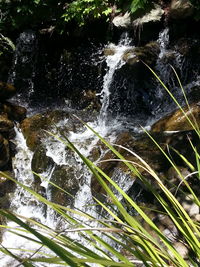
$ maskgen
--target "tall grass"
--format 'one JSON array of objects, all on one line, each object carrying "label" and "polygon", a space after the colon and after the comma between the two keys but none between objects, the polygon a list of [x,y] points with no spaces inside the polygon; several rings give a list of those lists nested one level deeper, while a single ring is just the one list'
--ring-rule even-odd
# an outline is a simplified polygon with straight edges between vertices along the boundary
[{"label": "tall grass", "polygon": [[[112,145],[103,138],[88,125],[86,125],[101,141],[104,145],[114,153],[116,160],[120,160],[146,187],[155,198],[160,209],[160,213],[169,218],[178,232],[179,242],[187,252],[185,256],[175,244],[177,244],[162,230],[157,225],[147,214],[147,208],[140,206],[125,192],[104,172],[90,160],[83,155],[70,140],[50,134],[64,144],[79,156],[102,187],[111,201],[111,205],[107,205],[99,200],[94,198],[97,204],[105,211],[106,217],[99,220],[91,215],[79,210],[74,210],[51,202],[21,183],[1,172],[5,177],[12,180],[30,193],[41,202],[50,207],[66,222],[67,228],[61,231],[57,231],[31,219],[26,218],[26,221],[20,216],[9,211],[1,209],[0,214],[9,220],[13,221],[20,226],[18,230],[10,228],[6,230],[23,237],[27,240],[38,244],[38,251],[28,251],[28,257],[25,252],[23,257],[15,252],[15,248],[1,248],[2,252],[12,257],[19,262],[19,266],[37,266],[42,263],[57,264],[57,266],[95,266],[173,266],[181,267],[192,266],[199,266],[200,262],[200,232],[199,223],[192,217],[188,213],[180,203],[176,195],[172,193],[152,167],[138,155],[134,152],[124,147],[119,147],[130,153],[137,158],[137,163],[126,160],[118,151],[118,146]],[[194,192],[193,187],[182,174],[179,169],[170,157],[154,139],[148,132],[146,132],[156,147],[157,146],[167,159],[181,180],[179,188],[184,184],[187,189],[190,193],[192,201],[197,205],[200,206],[199,196]],[[200,179],[200,155],[194,145],[190,142],[194,154],[196,158],[196,165],[193,164],[176,150],[176,152],[182,159],[191,171],[191,175],[195,175]],[[189,118],[172,94],[171,96],[174,100],[198,136],[200,138],[200,133],[198,125],[193,117]],[[130,215],[125,206],[118,198],[114,192],[118,192],[123,198],[127,204],[135,210],[136,215]],[[86,242],[81,243],[73,239],[68,233],[78,232]],[[141,169],[145,170],[153,180],[152,184],[141,174]],[[165,86],[157,75],[150,69],[170,95],[169,89]],[[97,227],[91,226],[90,222],[96,222]],[[44,247],[48,248],[47,252],[40,249]],[[187,107],[190,108],[186,98]],[[7,228],[3,224],[1,228]],[[145,225],[148,225],[148,231]]]}]

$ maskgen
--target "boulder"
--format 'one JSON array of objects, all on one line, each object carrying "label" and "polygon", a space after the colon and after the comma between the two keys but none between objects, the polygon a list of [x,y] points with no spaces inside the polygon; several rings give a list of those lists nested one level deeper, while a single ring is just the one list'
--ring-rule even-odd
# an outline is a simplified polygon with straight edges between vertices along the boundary
[{"label": "boulder", "polygon": [[[63,111],[52,111],[41,114],[36,114],[31,117],[24,119],[21,124],[22,133],[23,133],[26,140],[27,146],[33,151],[35,150],[37,146],[42,143],[41,142],[42,138],[46,135],[44,130],[50,130],[56,123],[60,121],[68,118],[68,113]],[[67,126],[72,130],[74,129],[69,127],[71,126],[70,125]],[[72,124],[71,127],[73,127]]]},{"label": "boulder", "polygon": [[159,53],[160,52],[159,45],[157,42],[151,42],[142,47],[137,47],[130,49],[126,50],[123,56],[123,59],[127,64],[132,65],[136,64],[137,65],[140,60],[145,62],[146,64],[151,65],[155,64],[156,61]]},{"label": "boulder", "polygon": [[[132,153],[135,153],[148,163],[154,171],[159,171],[167,170],[169,164],[163,154],[156,147],[152,145],[152,142],[148,136],[144,136],[139,139],[135,139],[130,132],[124,132],[119,134],[114,143],[121,147],[115,147],[118,151],[127,161],[132,162],[139,172],[146,178],[147,178],[150,183],[155,183],[154,182],[151,176],[142,166],[141,162],[137,156]],[[136,183],[140,184],[141,188],[145,189],[144,185],[137,176],[136,173],[132,172],[122,161],[116,161],[117,157],[113,153],[110,149],[109,151],[103,153],[103,155],[100,159],[99,168],[105,172],[109,177],[113,178],[117,169],[118,175],[120,172],[129,176],[130,179],[135,180],[136,178]],[[95,177],[92,177],[91,186],[93,195],[98,196],[105,193],[100,184],[97,182]],[[124,147],[134,152],[131,153],[123,148]],[[165,144],[163,142],[163,148],[165,148]]]},{"label": "boulder", "polygon": [[22,132],[26,140],[27,145],[33,152],[37,146],[41,144],[43,138],[48,135],[45,131],[46,130],[56,134],[60,133],[67,136],[70,131],[76,132],[81,130],[83,127],[83,123],[76,117],[81,118],[84,122],[93,121],[95,115],[93,111],[88,110],[78,111],[76,113],[77,117],[73,116],[70,116],[69,112],[60,110],[56,110],[52,111],[48,111],[44,113],[34,115],[30,117],[25,119],[21,122],[21,126]]},{"label": "boulder", "polygon": [[63,191],[56,187],[51,184],[49,184],[49,190],[50,200],[55,203],[65,206],[69,205],[73,203],[73,198],[77,192],[79,188],[79,184],[77,179],[76,178],[76,171],[75,167],[62,165],[63,166],[57,166],[53,172],[50,181],[56,185],[64,190],[65,191]]},{"label": "boulder", "polygon": [[172,19],[178,20],[187,18],[192,16],[194,12],[194,8],[191,2],[192,1],[186,0],[172,0],[169,11],[169,17]]},{"label": "boulder", "polygon": [[[16,186],[16,184],[8,178],[4,177],[6,176],[0,174],[0,198],[4,197],[7,194],[13,192]],[[6,175],[11,176],[13,176],[12,173],[8,172],[6,172]],[[0,203],[1,205],[1,200]],[[2,206],[1,207],[2,209]]]},{"label": "boulder", "polygon": [[7,114],[9,119],[12,120],[20,122],[24,119],[25,119],[27,111],[26,108],[22,107],[23,106],[14,105],[8,102],[5,102],[1,104],[0,109],[2,112]]},{"label": "boulder", "polygon": [[16,88],[12,85],[4,82],[0,82],[0,100],[1,102],[8,99],[12,97],[16,94]]},{"label": "boulder", "polygon": [[14,123],[10,120],[8,119],[8,115],[5,113],[1,113],[0,116],[0,133],[3,133],[8,132],[12,129],[14,128]]},{"label": "boulder", "polygon": [[42,173],[47,171],[49,167],[51,167],[53,164],[54,163],[52,159],[46,155],[46,148],[45,148],[42,143],[41,145],[37,146],[36,150],[34,152],[31,163],[31,169],[36,173]]},{"label": "boulder", "polygon": [[[37,174],[35,174],[34,175],[34,180],[33,187],[36,192],[42,192],[44,188],[42,188],[41,184],[42,182],[39,176],[40,174],[42,177],[45,173],[50,173],[50,171],[53,167],[55,163],[54,162],[51,158],[46,155],[46,149],[44,145],[42,144],[41,144],[37,146],[34,152],[31,162],[31,170]],[[38,174],[39,174],[39,175],[35,175]]]},{"label": "boulder", "polygon": [[[180,131],[193,130],[193,128],[191,124],[189,122],[186,117],[181,110],[177,110],[161,119],[152,125],[151,130],[153,132],[173,131]],[[200,125],[200,105],[198,104],[194,104],[190,105],[190,109],[187,108],[189,107],[184,107],[183,109],[185,113],[194,125],[197,124],[199,127]]]},{"label": "boulder", "polygon": [[[137,139],[134,138],[130,132],[120,133],[114,143],[121,146],[116,148],[117,150],[127,161],[132,162],[142,176],[151,184],[156,188],[160,190],[154,178],[150,175],[145,166],[136,155],[140,157],[155,171],[166,186],[173,192],[179,192],[177,188],[181,183],[181,189],[187,191],[186,187],[182,181],[179,175],[171,166],[164,154],[156,146],[148,136],[144,135]],[[168,154],[176,165],[183,177],[187,177],[190,172],[186,163],[173,149],[178,151],[194,166],[196,166],[196,160],[194,152],[188,140],[188,137],[199,152],[200,151],[199,138],[195,132],[196,131],[186,131],[170,134],[152,134],[152,136],[166,153]],[[101,150],[98,166],[110,177],[115,180],[116,172],[119,176],[123,173],[129,176],[130,179],[134,180],[134,189],[137,183],[141,190],[149,191],[144,182],[138,177],[136,173],[131,171],[122,161],[116,160],[117,158],[112,152],[103,146],[102,145],[98,151],[92,151],[91,154],[96,158],[99,154]],[[97,181],[95,177],[92,177],[91,186],[93,195],[98,196],[105,193],[101,186]],[[188,179],[192,185],[193,190],[198,194],[199,182],[194,175]],[[122,147],[124,147],[130,150],[129,152]]]},{"label": "boulder", "polygon": [[111,56],[115,54],[116,52],[115,48],[114,48],[110,46],[109,46],[105,48],[104,51],[104,55],[106,56],[110,56],[111,54]]}]

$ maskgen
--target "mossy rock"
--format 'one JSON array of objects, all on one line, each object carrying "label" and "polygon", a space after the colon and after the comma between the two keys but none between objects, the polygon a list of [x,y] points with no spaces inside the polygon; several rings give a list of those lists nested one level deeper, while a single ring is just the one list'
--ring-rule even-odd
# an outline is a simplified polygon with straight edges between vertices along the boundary
[{"label": "mossy rock", "polygon": [[56,110],[57,111],[52,111],[40,114],[33,115],[32,117],[27,118],[22,121],[21,126],[22,132],[26,140],[27,145],[33,152],[37,147],[37,146],[41,144],[42,138],[44,138],[46,135],[44,130],[49,130],[54,126],[60,121],[65,119],[69,117],[67,112]]},{"label": "mossy rock", "polygon": [[185,114],[180,110],[175,111],[161,119],[152,125],[151,130],[153,132],[173,131],[182,131],[193,130],[193,128],[192,126],[187,119],[186,116],[187,115],[190,120],[195,124],[193,125],[198,124],[196,125],[200,126],[200,106],[197,104],[194,104],[190,105],[190,109],[187,108],[189,107],[184,107],[183,109],[185,113]]},{"label": "mossy rock", "polygon": [[9,119],[12,120],[20,122],[24,119],[26,118],[26,114],[27,112],[26,108],[22,107],[23,106],[13,105],[14,104],[7,102],[5,102],[1,104],[0,108],[1,112],[6,113]]},{"label": "mossy rock", "polygon": [[0,116],[0,130],[1,134],[3,132],[8,132],[12,129],[14,128],[14,123],[10,120],[8,119],[8,115],[5,113],[1,113]]},{"label": "mossy rock", "polygon": [[[0,198],[6,197],[5,196],[9,193],[10,193],[14,191],[16,187],[16,184],[11,180],[3,175],[0,175]],[[10,177],[13,177],[13,174],[11,172],[8,171],[4,172],[4,173]],[[1,207],[2,209],[2,204]]]},{"label": "mossy rock", "polygon": [[142,47],[137,47],[130,49],[126,50],[123,56],[123,59],[127,64],[132,65],[136,64],[141,61],[143,61],[147,64],[149,65],[153,65],[156,61],[160,50],[157,42],[151,42]]}]

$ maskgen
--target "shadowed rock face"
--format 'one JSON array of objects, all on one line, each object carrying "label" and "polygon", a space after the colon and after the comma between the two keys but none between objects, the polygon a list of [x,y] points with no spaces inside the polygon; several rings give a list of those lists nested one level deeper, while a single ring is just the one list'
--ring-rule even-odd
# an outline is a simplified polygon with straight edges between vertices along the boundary
[{"label": "shadowed rock face", "polygon": [[194,8],[190,1],[188,0],[172,0],[170,7],[169,13],[169,17],[172,19],[178,20],[180,19],[184,19],[192,16],[194,12]]},{"label": "shadowed rock face", "polygon": [[0,168],[4,167],[9,161],[10,157],[10,152],[8,140],[5,139],[5,137],[4,139],[2,135],[0,135]]},{"label": "shadowed rock face", "polygon": [[8,99],[12,97],[16,94],[16,88],[12,85],[4,82],[0,82],[0,100],[1,102]]},{"label": "shadowed rock face", "polygon": [[[18,122],[25,118],[26,114],[26,109],[22,107],[9,103],[7,100],[14,96],[16,94],[16,90],[14,86],[10,84],[4,82],[0,82],[0,171],[4,172],[9,176],[14,176],[12,172],[12,159],[15,155],[16,149],[13,139],[15,136],[15,132],[14,128],[15,122]],[[14,191],[15,187],[15,183],[1,174],[0,177],[0,208],[9,208],[10,202],[10,193]]]}]

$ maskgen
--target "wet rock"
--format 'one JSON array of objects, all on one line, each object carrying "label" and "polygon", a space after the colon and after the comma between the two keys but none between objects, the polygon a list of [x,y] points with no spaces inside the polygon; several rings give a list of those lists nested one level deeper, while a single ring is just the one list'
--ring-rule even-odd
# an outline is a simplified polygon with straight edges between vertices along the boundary
[{"label": "wet rock", "polygon": [[[3,175],[0,174],[0,198],[4,197],[5,195],[14,191],[15,190],[16,184],[8,178],[7,178]],[[13,176],[13,174],[9,172],[3,172],[7,175],[11,177]],[[0,203],[1,205],[1,200]],[[2,209],[2,206],[1,207]]]},{"label": "wet rock", "polygon": [[138,47],[131,49],[128,50],[124,53],[123,58],[124,61],[131,65],[137,64],[140,60],[144,61],[146,64],[151,65],[155,63],[157,59],[160,50],[157,42],[151,42],[142,47]]},{"label": "wet rock", "polygon": [[26,140],[27,145],[32,151],[38,144],[39,146],[42,136],[42,132],[41,134],[42,129],[46,129],[46,117],[41,114],[37,114],[33,116],[22,121],[21,128]]},{"label": "wet rock", "polygon": [[[138,140],[133,137],[131,133],[127,132],[122,132],[124,133],[119,134],[116,140],[115,139],[115,143],[121,147],[116,147],[117,151],[129,162],[132,162],[139,172],[151,183],[155,183],[151,176],[145,169],[143,165],[138,157],[140,157],[149,164],[154,171],[160,171],[168,168],[169,164],[163,154],[156,147],[152,145],[150,138],[144,136]],[[102,154],[99,165],[100,169],[104,171],[109,177],[113,177],[114,173],[118,169],[122,172],[127,174],[131,178],[140,184],[141,188],[145,188],[144,184],[140,180],[137,176],[136,172],[132,172],[122,161],[115,160],[118,159],[110,150]],[[95,177],[92,177],[91,186],[93,194],[105,193],[101,186],[97,181]],[[124,147],[134,152],[132,153],[124,149]],[[165,146],[163,143],[163,147]]]},{"label": "wet rock", "polygon": [[[145,213],[148,217],[150,219],[154,222],[159,229],[166,237],[171,243],[175,243],[177,240],[179,234],[178,230],[175,226],[173,222],[170,218],[170,217],[164,214],[162,214],[162,207],[157,204],[159,203],[155,204],[144,203],[140,205],[140,206]],[[150,226],[150,225],[139,216],[137,216],[137,218],[141,224],[149,234],[159,242],[161,242],[160,241],[157,234]]]},{"label": "wet rock", "polygon": [[[193,128],[189,122],[188,121],[185,115],[179,110],[177,110],[168,115],[152,125],[152,129],[151,127],[152,132],[174,131],[181,131],[192,130]],[[184,109],[184,111],[185,113],[194,125],[197,124],[199,127],[200,123],[200,105],[196,104],[191,104],[189,110],[186,106]]]},{"label": "wet rock", "polygon": [[0,116],[0,132],[3,133],[8,132],[12,129],[14,128],[14,124],[10,119],[9,121],[8,117],[6,113],[1,113]]},{"label": "wet rock", "polygon": [[187,0],[172,0],[170,7],[169,13],[169,17],[172,19],[177,19],[175,20],[184,19],[192,16],[194,12],[194,8],[192,4],[191,5],[191,1]]},{"label": "wet rock", "polygon": [[[42,145],[44,144],[41,144],[37,146],[34,152],[31,163],[31,170],[37,174],[34,174],[34,179],[33,188],[35,191],[40,193],[43,194],[44,190],[44,189],[41,184],[42,182],[41,178],[45,173],[50,173],[50,171],[53,167],[55,164],[53,160],[49,157],[46,154],[46,148]],[[39,176],[41,175],[41,177]],[[47,178],[48,180],[48,177]]]},{"label": "wet rock", "polygon": [[0,101],[3,101],[8,99],[12,97],[16,94],[16,88],[12,85],[4,82],[0,82]]},{"label": "wet rock", "polygon": [[34,152],[31,163],[31,169],[36,173],[41,173],[46,172],[52,165],[53,167],[53,160],[46,155],[46,149],[42,144],[38,146]]},{"label": "wet rock", "polygon": [[66,191],[67,192],[64,192],[54,186],[50,184],[49,187],[50,197],[51,201],[59,204],[65,206],[72,204],[73,200],[73,198],[77,192],[79,188],[79,184],[77,179],[76,178],[76,171],[74,167],[70,166],[66,166],[62,165],[64,166],[57,166],[54,171],[51,177],[50,181]]},{"label": "wet rock", "polygon": [[45,132],[45,129],[55,134],[59,133],[64,136],[68,135],[70,131],[76,132],[81,130],[83,127],[83,123],[77,118],[81,118],[84,122],[93,121],[94,117],[96,116],[94,112],[86,109],[86,110],[76,112],[76,116],[70,116],[69,112],[60,110],[49,111],[41,114],[37,114],[23,120],[21,124],[21,128],[26,140],[27,145],[33,152],[37,146],[41,144],[43,138],[50,135]]},{"label": "wet rock", "polygon": [[173,222],[170,218],[169,216],[161,214],[158,212],[154,218],[154,221],[155,223],[158,227],[165,235],[167,239],[174,243],[176,240],[178,236],[178,230]]},{"label": "wet rock", "polygon": [[151,104],[155,97],[155,84],[153,87],[152,81],[152,77],[150,72],[143,62],[149,65],[154,65],[158,57],[159,51],[159,45],[155,42],[150,42],[144,46],[138,47],[132,49],[128,49],[124,52],[123,59],[127,64],[125,64],[120,68],[116,69],[111,83],[110,84],[110,99],[109,104],[107,110],[107,115],[111,117],[123,116],[127,118],[138,120],[142,120],[148,117],[151,113]]},{"label": "wet rock", "polygon": [[[51,111],[53,112],[48,112],[41,114],[37,114],[23,120],[21,124],[21,128],[26,140],[27,145],[33,152],[36,148],[38,144],[39,145],[46,134],[44,130],[49,130],[54,126],[60,121],[68,118],[68,113],[63,111]],[[72,130],[73,130],[73,125],[68,124],[66,127],[67,127]]]},{"label": "wet rock", "polygon": [[110,47],[106,47],[104,50],[104,54],[105,56],[114,55],[116,52],[114,48]]},{"label": "wet rock", "polygon": [[94,112],[96,110],[100,111],[101,105],[99,99],[97,96],[96,91],[88,90],[87,91],[83,91],[81,98],[81,104],[84,108],[84,110],[88,110],[88,111],[90,110]]},{"label": "wet rock", "polygon": [[8,102],[3,102],[0,108],[0,109],[2,112],[7,114],[9,119],[12,120],[20,122],[24,119],[25,119],[27,111],[26,108],[20,106],[14,105]]},{"label": "wet rock", "polygon": [[200,86],[195,86],[193,87],[192,87],[189,94],[188,95],[188,100],[191,104],[191,102],[194,103],[198,101],[200,101]]},{"label": "wet rock", "polygon": [[8,139],[7,141],[5,138],[4,139],[2,135],[0,135],[0,168],[4,167],[9,161],[10,157],[10,152]]}]

